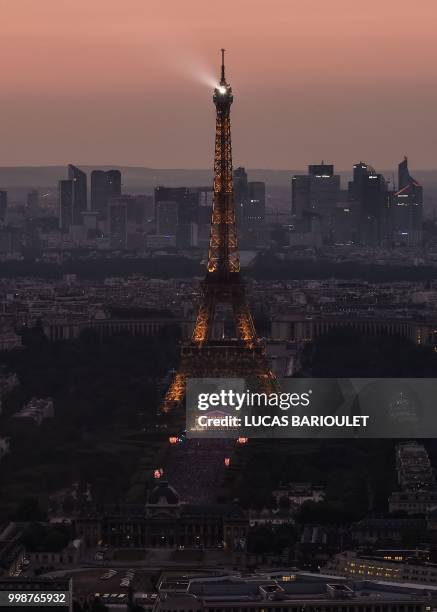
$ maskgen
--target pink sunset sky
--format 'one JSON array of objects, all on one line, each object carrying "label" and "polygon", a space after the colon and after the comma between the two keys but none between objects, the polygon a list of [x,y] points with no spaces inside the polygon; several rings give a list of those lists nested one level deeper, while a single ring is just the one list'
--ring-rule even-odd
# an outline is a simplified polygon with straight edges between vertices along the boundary
[{"label": "pink sunset sky", "polygon": [[436,126],[437,104],[437,0],[369,0],[159,0],[0,0],[1,113],[0,134],[0,165],[93,164],[118,164],[168,168],[209,168],[212,163],[214,118],[211,90],[219,70],[219,47],[227,48],[227,72],[235,94],[232,116],[235,165],[262,168],[301,168],[324,159],[345,170],[361,158],[381,169],[392,167],[407,153],[414,168],[437,168]]}]

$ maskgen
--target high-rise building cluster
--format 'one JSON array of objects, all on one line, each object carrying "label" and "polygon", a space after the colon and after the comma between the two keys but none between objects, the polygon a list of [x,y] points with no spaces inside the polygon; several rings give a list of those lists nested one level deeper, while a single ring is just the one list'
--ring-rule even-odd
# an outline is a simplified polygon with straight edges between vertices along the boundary
[{"label": "high-rise building cluster", "polygon": [[407,157],[398,166],[398,186],[392,185],[370,165],[361,161],[353,166],[353,176],[346,191],[341,190],[340,176],[334,172],[334,165],[323,163],[316,165],[310,165],[307,174],[292,176],[292,211],[294,226],[294,231],[291,236],[292,244],[305,244],[310,243],[314,246],[325,244],[349,244],[356,243],[371,247],[384,246],[418,246],[422,239],[423,187],[409,174]]},{"label": "high-rise building cluster", "polygon": [[[59,181],[59,228],[63,233],[68,243],[79,244],[86,244],[88,239],[99,240],[104,247],[117,250],[125,249],[163,248],[170,247],[176,248],[207,247],[209,240],[209,229],[212,206],[212,187],[179,187],[157,186],[154,191],[154,195],[144,194],[131,195],[122,192],[122,177],[119,170],[93,170],[90,177],[91,189],[88,197],[86,173],[72,165],[68,165],[68,178]],[[259,197],[265,198],[265,187],[263,183],[258,183],[261,195],[253,192],[252,199]]]},{"label": "high-rise building cluster", "polygon": [[[152,243],[156,246],[177,246],[182,248],[197,247],[199,243],[199,230],[210,214],[210,188],[194,188],[157,186],[154,191],[154,211],[156,222],[156,232],[154,236],[149,238],[149,244]],[[206,206],[207,212],[203,211]]]},{"label": "high-rise building cluster", "polygon": [[111,199],[121,196],[121,173],[117,170],[104,171],[96,170],[91,173],[91,197],[89,203],[88,199],[87,174],[75,166],[71,164],[68,167],[68,175],[67,179],[59,181],[59,217],[60,229],[68,231],[74,226],[84,226],[88,228],[90,223],[89,217],[91,213],[94,217],[93,221],[106,220],[108,216],[108,209]]},{"label": "high-rise building cluster", "polygon": [[101,170],[92,170],[90,177],[90,192],[88,197],[88,175],[76,166],[69,164],[67,179],[59,180],[59,228],[72,244],[86,244],[89,240],[101,242],[102,246],[113,249],[140,248],[145,246],[145,239],[150,221],[154,219],[152,196],[144,194],[130,195],[122,193],[122,175],[119,169]]},{"label": "high-rise building cluster", "polygon": [[[209,246],[213,186],[170,186],[164,183],[145,193],[127,193],[123,188],[123,177],[119,169],[93,169],[88,174],[84,169],[71,164],[67,168],[66,177],[58,181],[58,189],[29,186],[27,193],[18,195],[15,187],[9,193],[3,187],[0,191],[0,252],[19,255],[23,250],[88,248],[93,250],[196,249],[205,252]],[[431,242],[437,238],[437,224],[423,224],[423,186],[410,174],[407,157],[399,165],[397,178],[388,179],[369,164],[361,161],[353,165],[351,178],[345,186],[333,164],[323,162],[309,165],[307,173],[294,175],[291,179],[291,210],[289,206],[289,188],[273,184],[269,196],[271,206],[267,209],[266,183],[259,180],[251,180],[245,167],[237,167],[233,172],[234,199],[239,248],[247,251],[287,246],[298,247],[341,247],[349,244],[359,247],[409,250]]]},{"label": "high-rise building cluster", "polygon": [[[212,204],[212,187],[196,187],[190,188],[157,186],[154,193],[156,232],[154,236],[149,236],[148,243],[157,247],[174,246],[182,248],[193,247],[207,247],[209,239]],[[249,182],[245,168],[239,167],[234,172],[234,196],[237,224],[239,232],[239,243],[242,248],[256,248],[267,245],[266,220],[266,190],[265,183],[260,181]]]}]

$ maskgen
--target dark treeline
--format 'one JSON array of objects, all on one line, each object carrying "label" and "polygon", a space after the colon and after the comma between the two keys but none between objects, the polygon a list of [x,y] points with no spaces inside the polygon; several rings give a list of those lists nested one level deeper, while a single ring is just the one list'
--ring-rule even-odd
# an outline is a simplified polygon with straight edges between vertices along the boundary
[{"label": "dark treeline", "polygon": [[[7,278],[30,276],[51,279],[61,278],[65,274],[77,274],[80,278],[101,280],[107,277],[126,277],[133,274],[139,274],[150,277],[164,279],[202,277],[205,272],[205,266],[198,261],[173,254],[144,259],[128,257],[119,257],[91,259],[74,258],[59,264],[43,262],[33,258],[28,258],[21,261],[8,261],[0,264],[0,276]],[[437,267],[426,265],[415,266],[366,264],[355,262],[331,262],[320,260],[312,261],[300,259],[290,260],[280,260],[273,253],[264,252],[259,254],[251,266],[244,270],[245,275],[260,280],[298,280],[334,278],[343,279],[360,279],[376,282],[399,281],[424,281],[437,278]]]},{"label": "dark treeline", "polygon": [[154,278],[161,278],[166,279],[201,276],[204,272],[204,268],[198,261],[171,255],[144,259],[125,258],[73,259],[65,261],[61,264],[42,262],[35,259],[27,259],[20,261],[8,261],[0,264],[0,276],[5,278],[24,277],[34,277],[52,279],[60,278],[66,274],[77,274],[80,278],[100,280],[109,277],[126,277],[134,274],[138,274]]},{"label": "dark treeline", "polygon": [[292,260],[280,260],[271,253],[259,254],[253,265],[247,270],[246,274],[259,280],[301,280],[334,278],[343,279],[357,279],[376,282],[397,281],[405,280],[410,281],[424,281],[437,278],[437,267],[426,265],[418,266],[366,264],[348,261],[342,262],[331,262],[320,260],[313,261],[300,259]]},{"label": "dark treeline", "polygon": [[[40,327],[36,326],[23,339],[26,348],[0,353],[0,361],[5,369],[17,373],[20,384],[4,397],[0,422],[1,434],[11,437],[11,453],[4,458],[0,475],[0,520],[8,518],[18,520],[20,504],[29,497],[38,500],[41,508],[47,509],[48,494],[73,482],[92,483],[94,498],[103,501],[115,501],[130,488],[130,480],[137,468],[142,445],[128,443],[131,435],[155,424],[157,408],[162,391],[160,383],[164,381],[170,367],[176,364],[178,356],[178,329],[170,327],[157,336],[144,338],[121,335],[102,339],[92,331],[86,329],[77,340],[50,342],[45,338]],[[47,418],[38,426],[25,419],[10,418],[33,397],[45,398],[49,396],[53,397],[55,418]]]},{"label": "dark treeline", "polygon": [[385,377],[403,378],[426,377],[434,378],[437,371],[437,354],[431,346],[420,346],[403,337],[386,334],[382,332],[377,335],[369,335],[346,328],[339,328],[321,336],[312,344],[308,344],[302,356],[302,375],[317,378],[334,378],[342,377],[346,378]]}]

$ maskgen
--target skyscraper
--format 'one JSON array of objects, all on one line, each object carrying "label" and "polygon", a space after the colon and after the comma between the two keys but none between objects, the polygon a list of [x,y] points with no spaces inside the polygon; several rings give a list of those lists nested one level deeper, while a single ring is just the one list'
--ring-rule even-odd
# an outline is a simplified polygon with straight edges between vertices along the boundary
[{"label": "skyscraper", "polygon": [[292,186],[292,214],[300,220],[307,219],[310,227],[312,218],[315,215],[319,218],[323,237],[329,242],[332,238],[337,206],[341,199],[340,190],[340,176],[334,173],[334,165],[322,163],[308,166],[308,174],[304,175],[296,175],[292,177],[291,188]]},{"label": "skyscraper", "polygon": [[158,217],[158,206],[160,202],[175,202],[177,205],[177,211],[179,222],[183,224],[199,222],[199,215],[200,199],[201,193],[197,190],[184,187],[171,187],[159,186],[155,188],[155,216]]},{"label": "skyscraper", "polygon": [[0,191],[0,221],[3,222],[6,220],[7,206],[7,191],[1,190]]},{"label": "skyscraper", "polygon": [[187,224],[194,223],[198,224],[199,220],[200,196],[201,196],[200,192],[187,189],[181,201],[178,202],[179,205],[178,210],[178,223],[183,225]]},{"label": "skyscraper", "polygon": [[59,181],[59,228],[63,231],[68,231],[72,223],[73,199],[73,182],[67,179]]},{"label": "skyscraper", "polygon": [[91,174],[91,209],[98,212],[99,216],[99,219],[106,219],[108,211],[108,204],[111,198],[116,198],[121,196],[121,172],[118,170],[111,170],[107,171],[99,170],[94,170]]},{"label": "skyscraper", "polygon": [[109,245],[111,249],[126,249],[127,245],[127,203],[122,200],[118,201],[109,202],[108,213],[109,237]]},{"label": "skyscraper", "polygon": [[248,196],[243,205],[242,212],[242,227],[241,225],[242,246],[250,248],[258,247],[263,245],[265,241],[265,224],[266,202],[266,194],[265,183],[260,181],[251,181],[247,183],[248,191]]},{"label": "skyscraper", "polygon": [[121,188],[122,184],[121,179],[121,174],[120,170],[115,169],[111,169],[106,172],[109,193],[109,197],[119,197],[121,194]]},{"label": "skyscraper", "polygon": [[409,172],[408,165],[408,159],[405,155],[403,159],[398,165],[398,186],[399,190],[404,188],[414,182],[416,187],[421,189],[421,187],[411,176]]},{"label": "skyscraper", "polygon": [[358,238],[361,243],[368,246],[378,246],[387,238],[388,232],[388,199],[389,197],[386,180],[382,174],[376,172],[374,168],[367,164],[361,161],[353,166],[353,181],[349,182],[348,190],[349,196],[349,200],[357,209],[358,213]]},{"label": "skyscraper", "polygon": [[107,213],[108,198],[107,179],[106,172],[101,170],[93,170],[91,173],[91,210],[98,212],[100,218],[104,219]]},{"label": "skyscraper", "polygon": [[157,235],[171,235],[176,236],[178,224],[178,214],[179,206],[177,201],[171,200],[167,201],[159,201],[157,204]]},{"label": "skyscraper", "polygon": [[132,223],[138,225],[142,225],[145,223],[149,223],[154,217],[154,205],[153,196],[142,194],[134,196],[124,196],[128,204],[127,212],[128,218],[128,223]]},{"label": "skyscraper", "polygon": [[390,218],[392,233],[392,237],[395,243],[408,246],[415,246],[421,243],[422,235],[423,199],[423,188],[409,173],[407,156],[403,160],[398,166],[398,189],[393,195],[390,210]]},{"label": "skyscraper", "polygon": [[241,228],[243,217],[243,212],[247,205],[249,199],[248,178],[245,168],[239,167],[233,172],[234,190],[235,213],[236,217],[237,227]]},{"label": "skyscraper", "polygon": [[257,224],[261,221],[264,222],[266,205],[266,187],[264,182],[258,181],[252,181],[248,183],[249,193],[249,197],[244,214],[245,220]]},{"label": "skyscraper", "polygon": [[339,199],[340,189],[340,176],[334,174],[334,166],[330,164],[322,164],[313,165],[309,165],[307,175],[296,175],[292,177],[292,214],[301,217],[304,211],[316,213],[323,215],[335,208]]},{"label": "skyscraper", "polygon": [[81,213],[87,211],[87,175],[78,168],[71,164],[68,164],[68,178],[72,183],[72,224],[77,225],[81,225],[83,221]]}]

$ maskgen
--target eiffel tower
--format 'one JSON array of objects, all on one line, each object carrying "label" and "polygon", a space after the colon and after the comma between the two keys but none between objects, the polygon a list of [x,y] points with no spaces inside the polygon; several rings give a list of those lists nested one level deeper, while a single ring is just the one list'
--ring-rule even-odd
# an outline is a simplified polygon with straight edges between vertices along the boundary
[{"label": "eiffel tower", "polygon": [[[275,387],[275,379],[268,365],[264,345],[257,337],[253,319],[247,302],[244,282],[241,275],[234,202],[230,110],[233,99],[232,89],[225,76],[224,49],[222,49],[221,79],[214,91],[213,99],[216,109],[216,123],[214,169],[214,193],[207,270],[205,278],[201,285],[201,295],[198,313],[190,341],[183,344],[179,368],[165,396],[161,409],[166,414],[184,400],[187,379],[211,377],[244,378],[247,384],[260,390],[270,391]],[[235,327],[235,337],[231,339],[213,340],[214,317],[219,303],[231,306]]]}]

